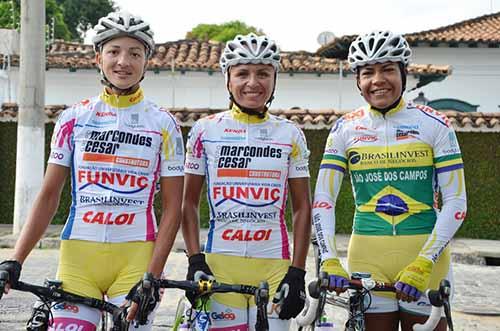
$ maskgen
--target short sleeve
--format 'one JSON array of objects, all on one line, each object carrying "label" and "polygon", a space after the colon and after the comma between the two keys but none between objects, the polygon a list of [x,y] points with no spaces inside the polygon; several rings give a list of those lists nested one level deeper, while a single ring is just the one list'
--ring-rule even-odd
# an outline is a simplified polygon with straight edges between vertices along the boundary
[{"label": "short sleeve", "polygon": [[436,138],[433,148],[434,156],[434,165],[438,174],[444,172],[450,171],[463,168],[463,162],[459,145],[455,132],[447,120],[445,123],[436,123],[438,132]]},{"label": "short sleeve", "polygon": [[161,177],[184,176],[184,147],[181,130],[174,117],[168,113],[166,117],[165,123],[162,127],[161,132],[162,136],[161,163]]},{"label": "short sleeve", "polygon": [[309,158],[310,152],[308,148],[305,136],[302,130],[294,125],[293,126],[292,150],[290,156],[289,175],[288,173],[289,178],[295,178],[310,177],[309,172]]},{"label": "short sleeve", "polygon": [[205,175],[206,161],[204,150],[203,140],[203,136],[204,130],[201,121],[198,121],[192,128],[189,133],[188,136],[185,167],[185,172],[187,173],[199,175]]},{"label": "short sleeve", "polygon": [[342,127],[344,123],[344,119],[340,118],[335,124],[330,131],[326,143],[322,161],[321,162],[320,169],[331,169],[339,171],[345,173],[347,166],[347,160],[345,148],[345,143],[343,139],[342,132]]},{"label": "short sleeve", "polygon": [[56,164],[67,167],[70,167],[74,150],[74,129],[76,122],[75,109],[72,107],[65,110],[60,114],[54,128],[50,146],[51,146],[51,151],[49,156],[48,163]]}]

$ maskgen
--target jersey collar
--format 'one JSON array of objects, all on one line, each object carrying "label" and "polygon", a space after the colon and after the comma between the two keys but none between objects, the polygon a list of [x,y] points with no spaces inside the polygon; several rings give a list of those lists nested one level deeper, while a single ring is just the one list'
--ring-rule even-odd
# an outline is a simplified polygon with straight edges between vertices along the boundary
[{"label": "jersey collar", "polygon": [[230,112],[232,117],[236,120],[243,123],[251,124],[255,124],[262,123],[268,120],[269,116],[268,112],[265,113],[265,117],[264,118],[260,118],[256,116],[246,114],[246,113],[242,112],[238,106],[234,104],[233,104],[232,108]]},{"label": "jersey collar", "polygon": [[[396,106],[385,113],[385,116],[394,114],[404,108],[405,102],[403,98],[401,98],[399,103]],[[369,107],[369,111],[380,116],[382,116],[382,114],[378,111],[370,106]]]},{"label": "jersey collar", "polygon": [[120,95],[109,94],[105,88],[103,92],[100,96],[101,100],[110,106],[117,108],[126,108],[137,104],[141,102],[144,98],[144,96],[142,88],[140,88],[133,93],[129,95]]}]

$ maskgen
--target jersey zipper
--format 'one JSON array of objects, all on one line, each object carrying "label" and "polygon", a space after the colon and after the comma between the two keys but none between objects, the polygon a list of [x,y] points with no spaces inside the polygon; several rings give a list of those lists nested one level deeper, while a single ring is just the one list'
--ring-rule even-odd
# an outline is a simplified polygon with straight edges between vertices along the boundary
[{"label": "jersey zipper", "polygon": [[[250,134],[251,130],[250,129],[250,125],[249,120],[246,124],[246,142],[247,146],[250,146]],[[245,234],[248,229],[248,222],[243,222],[242,226],[243,232]],[[248,257],[248,241],[244,241],[245,248],[244,255],[246,257]],[[249,189],[249,178],[247,177],[245,179],[247,189]],[[246,213],[247,212],[248,212],[249,207],[248,206],[248,202],[247,200],[247,204],[244,209]]]},{"label": "jersey zipper", "polygon": [[[383,113],[384,127],[385,148],[386,159],[385,166],[386,171],[388,171],[389,167],[389,149],[388,130],[389,132],[388,125],[389,125],[388,120],[385,113],[384,115]],[[396,228],[396,226],[394,222],[394,216],[391,216],[392,224],[392,233],[394,236],[397,235]],[[392,185],[390,185],[391,189],[389,190],[389,194],[392,195]],[[388,184],[392,184],[390,179]]]}]

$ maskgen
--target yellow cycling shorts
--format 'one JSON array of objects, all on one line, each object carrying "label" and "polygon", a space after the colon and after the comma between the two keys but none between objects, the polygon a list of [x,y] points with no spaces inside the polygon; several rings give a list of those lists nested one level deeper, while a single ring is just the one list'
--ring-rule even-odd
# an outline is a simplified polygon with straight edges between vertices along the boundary
[{"label": "yellow cycling shorts", "polygon": [[57,274],[57,279],[62,281],[63,289],[75,294],[101,299],[106,295],[109,299],[128,293],[132,286],[136,284],[147,270],[150,261],[153,253],[154,242],[150,241],[140,242],[106,243],[77,240],[61,240],[60,259]]},{"label": "yellow cycling shorts", "polygon": [[[379,236],[370,236],[353,234],[351,237],[348,250],[348,265],[350,273],[355,272],[369,272],[375,280],[388,283],[396,283],[396,276],[402,269],[415,260],[430,235]],[[432,289],[437,289],[441,280],[447,277],[450,265],[450,251],[448,246],[434,265],[429,288]],[[395,299],[395,293],[377,292],[373,292],[374,295],[387,297]]]},{"label": "yellow cycling shorts", "polygon": [[[270,291],[270,297],[274,296],[279,284],[287,272],[290,265],[290,260],[284,259],[260,258],[252,258],[218,254],[206,254],[206,260],[217,281],[217,282],[231,284],[241,284],[255,286],[259,286],[260,282],[264,280],[268,282]],[[252,296],[233,293],[226,293],[222,294],[216,294],[211,297],[221,304],[235,308],[246,309],[247,307],[256,306]]]}]

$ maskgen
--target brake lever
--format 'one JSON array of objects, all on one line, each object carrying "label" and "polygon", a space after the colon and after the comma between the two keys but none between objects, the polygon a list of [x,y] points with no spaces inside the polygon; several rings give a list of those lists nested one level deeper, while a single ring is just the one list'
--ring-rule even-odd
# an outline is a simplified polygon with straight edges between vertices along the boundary
[{"label": "brake lever", "polygon": [[267,307],[269,300],[269,286],[267,282],[264,281],[259,284],[258,290],[257,288],[255,295],[255,300],[257,308],[257,313],[258,315],[255,327],[256,331],[269,331],[269,325],[267,317]]},{"label": "brake lever", "polygon": [[113,313],[113,326],[111,330],[114,331],[125,331],[129,330],[130,321],[129,323],[127,320],[128,310],[130,306],[123,308],[119,313]]},{"label": "brake lever", "polygon": [[449,281],[445,279],[443,279],[440,283],[439,292],[443,302],[443,306],[447,323],[448,326],[451,331],[454,331],[453,324],[451,313],[451,308],[450,304],[449,299],[451,295],[451,285]]},{"label": "brake lever", "polygon": [[329,285],[329,281],[328,274],[324,272],[321,272],[318,279],[316,287],[318,298],[318,304],[316,312],[315,320],[318,324],[319,323],[323,314],[325,303],[326,305],[327,290]]},{"label": "brake lever", "polygon": [[6,286],[9,280],[9,274],[7,271],[3,270],[1,271],[0,272],[0,299],[2,298],[5,290],[5,286]]},{"label": "brake lever", "polygon": [[140,298],[138,305],[139,306],[133,323],[136,328],[139,325],[143,325],[147,324],[148,320],[148,316],[150,312],[149,309],[150,301],[152,300],[153,292],[153,285],[154,279],[152,273],[145,273],[142,280],[141,284],[137,290]]}]

